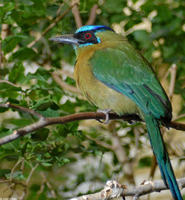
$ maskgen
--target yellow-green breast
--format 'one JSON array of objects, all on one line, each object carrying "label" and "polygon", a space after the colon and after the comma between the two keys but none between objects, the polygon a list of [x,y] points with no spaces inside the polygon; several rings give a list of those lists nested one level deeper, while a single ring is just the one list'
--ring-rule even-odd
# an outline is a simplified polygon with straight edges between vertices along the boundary
[{"label": "yellow-green breast", "polygon": [[90,102],[95,105],[99,108],[104,110],[105,109],[110,109],[118,114],[125,114],[138,113],[138,109],[135,103],[127,97],[120,93],[108,87],[94,77],[91,66],[90,65],[89,60],[93,55],[96,50],[101,48],[105,48],[105,45],[96,45],[96,47],[92,46],[90,46],[84,47],[80,49],[77,55],[77,61],[75,67],[74,75],[76,82],[77,86],[88,100]]}]

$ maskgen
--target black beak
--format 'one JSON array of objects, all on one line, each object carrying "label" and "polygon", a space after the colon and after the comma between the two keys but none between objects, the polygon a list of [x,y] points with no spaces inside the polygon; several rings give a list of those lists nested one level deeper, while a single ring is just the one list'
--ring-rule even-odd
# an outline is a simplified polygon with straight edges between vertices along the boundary
[{"label": "black beak", "polygon": [[83,42],[83,41],[76,38],[75,38],[73,34],[66,34],[68,35],[63,35],[58,37],[52,38],[50,38],[50,40],[58,43],[61,43],[74,45],[78,45]]}]

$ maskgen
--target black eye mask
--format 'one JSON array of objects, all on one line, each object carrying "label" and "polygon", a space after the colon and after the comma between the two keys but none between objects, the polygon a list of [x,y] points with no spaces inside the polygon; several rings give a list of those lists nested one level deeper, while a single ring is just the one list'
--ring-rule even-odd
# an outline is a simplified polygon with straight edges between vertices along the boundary
[{"label": "black eye mask", "polygon": [[74,38],[81,40],[82,42],[79,43],[81,44],[89,43],[96,44],[98,43],[98,41],[93,31],[86,31],[82,32],[76,33],[74,35]]}]

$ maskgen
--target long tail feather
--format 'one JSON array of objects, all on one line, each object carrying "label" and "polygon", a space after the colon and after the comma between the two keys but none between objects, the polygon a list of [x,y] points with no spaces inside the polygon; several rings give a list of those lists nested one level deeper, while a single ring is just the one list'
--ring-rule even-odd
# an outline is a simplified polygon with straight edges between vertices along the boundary
[{"label": "long tail feather", "polygon": [[157,160],[161,173],[163,179],[165,183],[169,188],[170,189],[173,196],[174,200],[182,200],[182,197],[176,180],[167,151],[166,150],[162,136],[160,130],[159,123],[152,115],[146,114],[144,116],[151,144],[152,148]]}]

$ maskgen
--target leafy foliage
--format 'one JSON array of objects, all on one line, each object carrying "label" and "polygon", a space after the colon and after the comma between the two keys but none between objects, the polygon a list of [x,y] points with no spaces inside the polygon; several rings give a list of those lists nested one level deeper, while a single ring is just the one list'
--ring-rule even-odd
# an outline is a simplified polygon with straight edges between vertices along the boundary
[{"label": "leafy foliage", "polygon": [[[106,128],[92,121],[88,122],[73,122],[63,125],[54,125],[40,129],[31,134],[5,145],[1,146],[0,157],[1,162],[0,171],[0,178],[4,180],[10,180],[21,187],[4,193],[4,197],[15,196],[15,191],[22,192],[26,191],[25,199],[62,199],[83,193],[89,192],[88,183],[97,184],[94,190],[100,189],[105,181],[113,177],[117,177],[124,182],[134,183],[133,170],[130,175],[125,173],[123,163],[128,163],[131,167],[134,163],[137,169],[151,167],[151,153],[146,146],[146,132],[141,123],[130,125],[120,122],[115,122]],[[0,66],[0,103],[8,102],[34,110],[46,117],[56,117],[84,111],[96,111],[95,107],[87,102],[78,95],[68,91],[68,87],[61,87],[53,76],[53,72],[57,72],[63,82],[74,88],[74,80],[66,74],[61,74],[59,69],[67,69],[69,74],[75,62],[75,55],[73,49],[68,45],[61,46],[51,43],[49,38],[58,34],[73,33],[76,29],[74,17],[70,8],[70,2],[57,0],[20,0],[14,1],[0,0],[1,61]],[[185,113],[185,27],[184,23],[185,15],[185,5],[183,0],[162,1],[158,0],[153,1],[147,0],[142,3],[138,0],[127,1],[118,0],[114,1],[110,0],[102,1],[92,0],[88,1],[82,0],[79,5],[80,13],[84,23],[88,20],[90,9],[97,2],[99,7],[95,24],[103,24],[113,27],[117,31],[126,34],[130,42],[155,66],[159,77],[163,77],[166,72],[174,62],[177,66],[175,93],[180,99],[180,103],[175,115]],[[12,131],[35,122],[37,118],[29,114],[14,109],[0,108],[0,136],[10,135]],[[57,22],[53,28],[46,30],[58,16],[64,14],[68,9],[68,12]],[[120,143],[120,152],[115,147],[115,141]],[[34,166],[36,166],[30,181],[29,176]],[[140,153],[137,160],[136,142]],[[82,189],[79,188],[85,181],[87,186]],[[167,83],[171,80],[168,74],[167,79]],[[21,181],[29,182],[21,185]],[[124,154],[125,158],[119,158]],[[141,135],[138,140],[137,134]],[[143,24],[145,26],[137,26]]]}]

